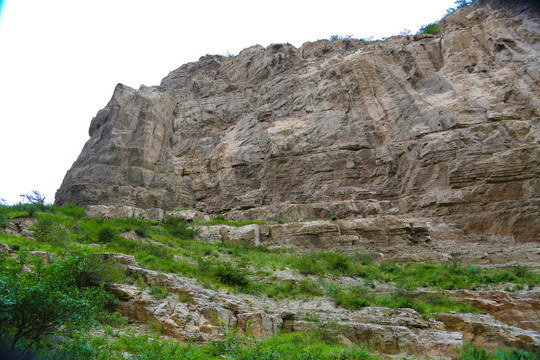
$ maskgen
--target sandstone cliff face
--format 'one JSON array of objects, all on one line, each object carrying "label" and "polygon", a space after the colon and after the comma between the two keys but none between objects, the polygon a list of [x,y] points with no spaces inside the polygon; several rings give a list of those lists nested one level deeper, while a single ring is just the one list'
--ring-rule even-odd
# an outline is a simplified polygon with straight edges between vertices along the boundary
[{"label": "sandstone cliff face", "polygon": [[423,218],[459,229],[464,239],[514,243],[537,241],[540,233],[540,115],[540,25],[538,9],[526,4],[505,5],[494,1],[479,1],[446,17],[440,35],[397,36],[385,41],[365,44],[357,40],[316,41],[296,48],[288,44],[249,47],[235,57],[205,56],[170,73],[158,87],[142,87],[137,90],[118,84],[108,105],[91,121],[90,138],[56,194],[57,203],[75,202],[84,205],[118,205],[169,210],[185,206],[209,212],[227,212],[234,219],[291,220],[306,218],[393,215]]}]

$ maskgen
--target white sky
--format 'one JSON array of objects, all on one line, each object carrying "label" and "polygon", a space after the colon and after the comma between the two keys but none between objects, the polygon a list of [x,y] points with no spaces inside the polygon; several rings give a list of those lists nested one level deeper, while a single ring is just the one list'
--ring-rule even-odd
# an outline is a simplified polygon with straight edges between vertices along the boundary
[{"label": "white sky", "polygon": [[289,0],[249,1],[111,0],[6,0],[0,15],[0,197],[11,203],[19,202],[21,194],[39,190],[51,202],[67,171],[76,159],[88,137],[88,127],[93,116],[108,103],[117,82],[137,88],[141,85],[157,85],[171,71],[206,54],[236,54],[245,47],[257,44],[267,46],[273,43],[288,42],[299,48],[306,41],[328,38],[335,34],[366,38],[372,36],[376,39],[397,34],[405,28],[416,32],[420,26],[437,20],[454,4],[454,0],[302,1]]}]

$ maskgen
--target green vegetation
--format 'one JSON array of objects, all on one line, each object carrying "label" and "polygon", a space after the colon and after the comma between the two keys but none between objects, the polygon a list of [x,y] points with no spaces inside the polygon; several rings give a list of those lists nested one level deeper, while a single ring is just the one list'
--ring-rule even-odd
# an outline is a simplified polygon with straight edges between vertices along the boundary
[{"label": "green vegetation", "polygon": [[420,29],[418,33],[421,34],[433,34],[433,35],[437,34],[440,30],[438,23],[438,21],[422,26]]},{"label": "green vegetation", "polygon": [[[435,21],[435,22],[422,26],[419,30],[418,34],[431,34],[435,35],[435,34],[439,33],[440,29],[439,25],[439,21]],[[457,10],[458,9],[471,5],[473,2],[473,0],[456,0],[454,4],[457,6],[452,8],[447,9],[446,15],[447,13],[447,15]]]},{"label": "green vegetation", "polygon": [[330,40],[338,40],[343,39],[347,40],[348,39],[352,39],[353,37],[353,35],[351,35],[341,36],[336,34],[329,37]]},{"label": "green vegetation", "polygon": [[399,287],[390,293],[384,294],[377,293],[370,289],[359,286],[342,289],[338,289],[334,295],[335,300],[337,305],[353,309],[357,309],[368,306],[379,306],[388,307],[396,309],[403,308],[411,308],[423,315],[429,316],[430,313],[453,311],[472,313],[479,313],[480,311],[470,304],[461,302],[451,298],[441,293],[433,292],[420,292],[411,288],[403,287]]},{"label": "green vegetation", "polygon": [[[83,209],[74,205],[59,207],[44,204],[35,193],[32,202],[12,206],[0,205],[0,225],[7,227],[10,221],[26,217],[32,239],[0,233],[0,241],[17,250],[45,250],[55,255],[58,259],[50,265],[21,255],[16,261],[3,255],[0,267],[2,277],[0,284],[0,322],[2,339],[13,339],[16,332],[13,312],[10,288],[22,289],[16,299],[31,298],[36,301],[43,301],[44,305],[21,302],[43,310],[49,298],[66,304],[54,308],[62,314],[56,316],[61,323],[56,323],[33,342],[28,338],[14,342],[19,351],[28,345],[29,351],[48,348],[58,358],[119,359],[125,351],[143,360],[149,353],[163,359],[201,359],[224,358],[249,359],[377,359],[360,348],[345,348],[315,334],[286,334],[259,342],[254,342],[235,333],[225,333],[226,342],[198,347],[160,340],[151,340],[146,336],[90,336],[84,329],[97,324],[101,320],[103,304],[110,299],[105,296],[102,283],[121,282],[133,284],[159,298],[169,297],[169,290],[156,285],[150,286],[137,274],[115,269],[112,264],[99,262],[92,252],[117,252],[134,256],[137,262],[146,268],[193,278],[209,288],[223,288],[233,291],[267,296],[277,300],[296,299],[310,299],[321,296],[329,297],[339,306],[356,309],[366,306],[384,306],[394,308],[412,308],[428,318],[430,313],[447,311],[478,312],[474,307],[457,299],[442,296],[441,290],[497,287],[515,290],[525,286],[537,286],[540,282],[539,275],[522,266],[500,269],[486,269],[471,265],[462,265],[457,256],[448,264],[376,262],[366,253],[313,252],[300,255],[289,249],[273,249],[245,244],[211,243],[192,240],[196,232],[181,218],[171,217],[164,221],[148,221],[141,218],[108,219],[101,217],[88,218]],[[487,354],[478,349],[465,348],[462,359],[528,359],[524,352]],[[274,276],[275,269],[294,272],[308,276],[298,281],[283,280]],[[207,224],[225,224],[239,226],[254,222],[236,223],[217,217]],[[83,300],[94,306],[80,308],[82,312],[69,311]],[[339,276],[347,276],[355,280],[351,286],[340,282]],[[31,271],[22,271],[21,261],[31,265]],[[183,302],[190,303],[190,297],[178,295]],[[52,329],[62,336],[50,337]],[[39,278],[49,284],[44,290]],[[41,287],[42,298],[34,295]],[[66,276],[57,276],[61,268]],[[5,342],[3,347],[12,347],[11,343]],[[18,280],[22,285],[13,287]],[[397,286],[406,283],[411,287]]]},{"label": "green vegetation", "polygon": [[[197,279],[211,288],[222,287],[236,291],[257,294],[265,294],[274,298],[328,296],[344,306],[358,307],[359,302],[355,305],[347,305],[346,297],[357,290],[333,282],[325,276],[349,276],[363,281],[366,289],[377,283],[395,284],[408,283],[413,288],[444,290],[465,288],[472,289],[494,285],[510,287],[515,290],[528,285],[535,286],[540,282],[539,276],[525,267],[515,267],[508,269],[489,270],[470,265],[462,266],[457,260],[449,264],[410,263],[400,264],[388,262],[376,263],[368,254],[358,253],[349,255],[333,252],[315,252],[300,256],[286,249],[271,249],[244,244],[216,243],[193,241],[195,232],[181,218],[171,217],[162,222],[130,218],[106,219],[101,217],[87,218],[83,209],[73,205],[61,207],[43,205],[42,211],[32,213],[35,221],[30,229],[35,240],[0,234],[0,241],[23,250],[43,250],[58,254],[85,247],[88,252],[102,251],[123,253],[134,256],[137,262],[149,269],[178,274]],[[320,281],[288,282],[270,277],[273,271],[288,269],[307,275],[320,276]],[[7,219],[25,216],[30,218],[30,213],[22,211],[21,205],[0,207],[0,213]],[[238,226],[253,222],[230,222],[220,217],[205,224],[226,223]],[[133,230],[142,240],[134,239],[119,235]],[[366,301],[366,304],[383,304],[382,300]],[[380,295],[367,297],[373,299],[389,295]],[[459,310],[460,305],[456,305],[450,309]],[[91,248],[89,244],[100,244]]]},{"label": "green vegetation", "polygon": [[91,286],[87,278],[87,273],[91,270],[88,264],[88,258],[82,252],[46,265],[42,258],[30,258],[23,251],[15,260],[4,254],[0,254],[0,350],[6,353],[22,355],[35,352],[49,343],[51,335],[70,336],[74,333],[83,331],[96,324],[99,317],[104,315],[103,306],[113,298],[105,292],[102,282],[100,286]]},{"label": "green vegetation", "polygon": [[493,353],[489,353],[482,349],[470,345],[463,347],[459,360],[537,360],[540,356],[540,352],[530,352],[523,350],[511,349],[513,350],[504,350],[500,349]]}]

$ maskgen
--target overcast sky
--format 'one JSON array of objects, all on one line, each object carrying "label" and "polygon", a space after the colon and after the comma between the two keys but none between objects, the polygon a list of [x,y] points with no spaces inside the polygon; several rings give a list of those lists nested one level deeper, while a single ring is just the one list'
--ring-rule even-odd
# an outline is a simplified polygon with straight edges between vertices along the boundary
[{"label": "overcast sky", "polygon": [[110,0],[0,0],[0,197],[11,203],[19,202],[21,194],[39,190],[51,202],[65,174],[77,157],[88,138],[88,127],[93,116],[108,103],[117,82],[137,88],[141,85],[156,85],[171,71],[206,54],[238,54],[243,48],[257,44],[267,46],[273,43],[288,42],[299,48],[306,41],[328,38],[332,35],[381,38],[397,34],[406,29],[416,32],[420,26],[438,20],[454,4],[454,0],[300,1],[293,0],[251,1]]}]

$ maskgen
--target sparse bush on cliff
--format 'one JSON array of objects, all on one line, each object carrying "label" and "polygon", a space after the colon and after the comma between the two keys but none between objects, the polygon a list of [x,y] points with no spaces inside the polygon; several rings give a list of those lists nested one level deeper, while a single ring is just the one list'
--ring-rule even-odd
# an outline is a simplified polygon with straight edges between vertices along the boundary
[{"label": "sparse bush on cliff", "polygon": [[440,31],[438,21],[422,26],[420,29],[418,33],[421,34],[431,34],[435,35],[436,34]]}]

